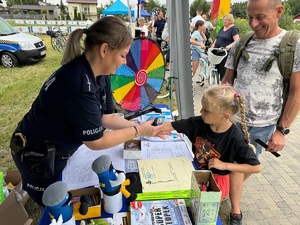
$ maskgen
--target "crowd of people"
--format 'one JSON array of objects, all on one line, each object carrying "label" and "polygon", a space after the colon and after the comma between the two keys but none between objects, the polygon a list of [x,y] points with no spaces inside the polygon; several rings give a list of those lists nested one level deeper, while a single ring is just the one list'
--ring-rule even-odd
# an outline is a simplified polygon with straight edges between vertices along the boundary
[{"label": "crowd of people", "polygon": [[[298,40],[295,50],[294,60],[289,82],[289,93],[286,105],[282,104],[283,79],[278,64],[274,61],[268,71],[259,69],[278,47],[286,31],[278,25],[278,21],[284,10],[280,0],[248,0],[247,11],[250,26],[254,33],[245,49],[249,55],[249,59],[240,59],[235,69],[234,62],[234,55],[240,40],[239,29],[235,26],[232,14],[223,15],[223,25],[210,47],[224,47],[230,52],[218,67],[222,80],[222,84],[205,90],[202,98],[200,116],[185,118],[174,122],[153,126],[153,120],[138,125],[114,114],[114,106],[110,84],[110,75],[115,73],[119,66],[126,63],[126,58],[133,40],[123,21],[115,17],[105,17],[97,21],[87,28],[74,30],[69,36],[62,60],[62,66],[49,77],[42,87],[31,108],[18,124],[12,135],[10,146],[12,156],[22,176],[23,187],[36,202],[43,206],[42,199],[43,191],[51,184],[57,181],[70,156],[83,144],[93,150],[105,149],[139,136],[163,136],[173,130],[184,133],[193,144],[193,151],[198,169],[210,169],[222,191],[224,199],[231,197],[230,225],[242,224],[242,213],[240,207],[243,183],[251,174],[260,172],[262,168],[259,161],[259,156],[263,150],[253,140],[258,137],[268,145],[266,151],[280,151],[284,148],[286,131],[291,125],[300,110],[300,40]],[[191,33],[192,76],[194,76],[201,57],[205,57],[207,36],[206,31],[215,29],[211,22],[207,21],[207,16],[199,8],[190,23]],[[153,37],[159,45],[163,39],[169,41],[167,16],[160,10],[147,25],[144,18],[137,18],[142,37]],[[104,132],[107,128],[111,132]]]}]

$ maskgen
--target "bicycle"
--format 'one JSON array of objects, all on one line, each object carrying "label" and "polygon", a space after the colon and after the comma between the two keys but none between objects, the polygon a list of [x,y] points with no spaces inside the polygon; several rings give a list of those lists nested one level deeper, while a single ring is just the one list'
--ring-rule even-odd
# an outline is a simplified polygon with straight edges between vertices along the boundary
[{"label": "bicycle", "polygon": [[[227,55],[228,53],[226,49],[224,48],[209,48],[207,52],[208,52],[208,56],[206,60],[206,58],[200,58],[200,63],[198,68],[200,77],[200,81],[201,79],[204,81],[204,85],[206,82],[208,87],[209,86],[216,84],[217,86],[220,82],[220,76],[216,67]],[[204,67],[201,71],[200,67]]]},{"label": "bicycle", "polygon": [[54,27],[53,29],[46,32],[51,38],[51,45],[53,49],[58,51],[61,52],[64,50],[67,38],[66,37],[67,35],[63,33],[60,27],[64,25],[63,24],[59,26],[58,25],[56,32],[55,30],[56,28]]}]

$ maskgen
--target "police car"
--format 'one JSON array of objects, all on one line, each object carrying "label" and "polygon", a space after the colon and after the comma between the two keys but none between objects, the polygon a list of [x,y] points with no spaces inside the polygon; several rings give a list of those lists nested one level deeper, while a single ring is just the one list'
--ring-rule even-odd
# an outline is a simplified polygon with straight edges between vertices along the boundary
[{"label": "police car", "polygon": [[20,64],[27,64],[39,61],[46,56],[46,47],[43,41],[38,37],[31,35],[19,32],[8,23],[4,19],[0,17],[0,63],[5,67],[14,67]]}]

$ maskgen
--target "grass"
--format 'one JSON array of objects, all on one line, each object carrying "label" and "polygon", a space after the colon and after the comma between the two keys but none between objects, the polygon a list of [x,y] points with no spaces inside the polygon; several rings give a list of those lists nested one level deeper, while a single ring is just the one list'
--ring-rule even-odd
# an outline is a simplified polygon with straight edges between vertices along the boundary
[{"label": "grass", "polygon": [[[0,124],[1,128],[0,133],[0,170],[5,171],[11,168],[15,168],[15,165],[11,157],[9,146],[10,137],[17,124],[27,112],[30,108],[33,101],[39,93],[40,88],[44,82],[60,65],[62,54],[53,50],[50,43],[50,37],[43,35],[38,36],[45,40],[47,48],[47,55],[41,62],[31,65],[26,65],[14,68],[5,68],[0,65],[0,97],[1,101],[0,108]],[[32,225],[37,225],[42,213],[42,209],[30,199],[25,207],[33,221]]]}]

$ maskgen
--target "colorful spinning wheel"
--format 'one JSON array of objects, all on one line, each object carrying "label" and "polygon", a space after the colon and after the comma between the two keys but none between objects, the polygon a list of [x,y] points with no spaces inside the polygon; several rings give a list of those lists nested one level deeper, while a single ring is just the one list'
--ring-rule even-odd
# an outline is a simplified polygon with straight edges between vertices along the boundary
[{"label": "colorful spinning wheel", "polygon": [[165,60],[162,52],[158,45],[153,40],[149,39],[135,38],[129,52],[126,57],[127,65],[123,65],[118,68],[115,75],[111,77],[111,85],[113,93],[113,96],[117,104],[119,104],[122,109],[129,111],[137,111],[145,109],[148,106],[155,100],[159,93],[162,86],[165,73]]}]

